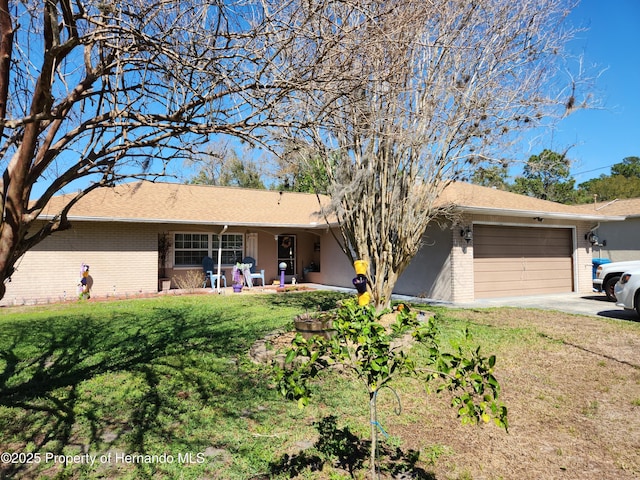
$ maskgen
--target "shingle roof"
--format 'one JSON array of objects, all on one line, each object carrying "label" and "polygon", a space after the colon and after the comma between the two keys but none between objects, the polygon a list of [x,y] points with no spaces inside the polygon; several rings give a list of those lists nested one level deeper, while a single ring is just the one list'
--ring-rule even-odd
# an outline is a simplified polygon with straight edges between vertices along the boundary
[{"label": "shingle roof", "polygon": [[492,188],[461,182],[456,182],[449,185],[439,199],[439,203],[445,204],[450,203],[458,206],[461,210],[471,213],[483,213],[504,216],[537,216],[545,218],[558,218],[592,220],[599,220],[606,216],[611,216],[610,220],[623,220],[623,218],[612,218],[617,214],[610,214],[606,212],[600,212],[588,211],[576,206],[562,204]]},{"label": "shingle roof", "polygon": [[635,198],[631,199],[623,199],[606,202],[591,203],[583,205],[577,207],[586,212],[597,212],[604,215],[621,215],[631,217],[635,217],[640,216],[640,198]]},{"label": "shingle roof", "polygon": [[[153,182],[135,182],[108,188],[96,189],[80,200],[70,211],[69,218],[79,220],[225,225],[282,226],[312,228],[327,225],[320,215],[320,205],[316,196],[312,194],[201,185]],[[441,205],[454,204],[464,212],[508,216],[526,216],[583,220],[623,220],[622,216],[612,211],[593,211],[581,206],[570,206],[504,191],[461,182],[457,182],[448,186],[437,202]],[[56,196],[51,200],[41,215],[46,218],[57,214],[75,194]],[[329,201],[327,197],[320,196],[320,201],[324,204]]]},{"label": "shingle roof", "polygon": [[[320,207],[317,196],[308,194],[267,190],[258,190],[202,185],[193,185],[170,183],[137,182],[118,185],[112,188],[100,188],[92,191],[78,202],[70,211],[69,219],[176,223],[231,225],[269,225],[311,227],[325,222],[318,214]],[[55,215],[74,195],[54,196],[43,213],[44,216]],[[323,202],[327,198],[320,197]]]}]

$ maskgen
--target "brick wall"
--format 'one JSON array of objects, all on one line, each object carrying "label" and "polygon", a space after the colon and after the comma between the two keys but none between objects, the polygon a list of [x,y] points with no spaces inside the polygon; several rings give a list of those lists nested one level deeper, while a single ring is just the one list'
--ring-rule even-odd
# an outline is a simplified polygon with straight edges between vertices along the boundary
[{"label": "brick wall", "polygon": [[472,228],[470,220],[464,218],[459,220],[459,225],[452,227],[451,231],[452,239],[451,262],[451,301],[456,303],[474,301],[474,274],[473,251],[473,241],[467,242],[460,233],[462,229],[468,227]]},{"label": "brick wall", "polygon": [[576,265],[575,269],[576,275],[574,288],[576,292],[584,294],[592,293],[593,289],[592,276],[592,268],[593,248],[590,242],[585,239],[585,235],[590,232],[594,225],[592,222],[581,222],[576,225],[575,247],[576,247],[575,261]]},{"label": "brick wall", "polygon": [[5,297],[0,301],[0,305],[14,305],[53,302],[76,297],[81,265],[86,262],[90,267],[90,276],[93,281],[92,294],[96,296],[117,295],[153,292],[157,291],[157,274],[158,270],[157,243],[158,227],[153,225],[108,222],[96,223],[74,222],[72,229],[52,235],[22,257],[17,264],[17,270],[8,284]]}]

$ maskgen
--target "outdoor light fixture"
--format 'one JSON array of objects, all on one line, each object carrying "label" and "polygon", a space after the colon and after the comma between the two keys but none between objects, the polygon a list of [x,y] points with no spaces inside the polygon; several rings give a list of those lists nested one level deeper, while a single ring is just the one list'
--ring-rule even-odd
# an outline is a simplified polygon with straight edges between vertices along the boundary
[{"label": "outdoor light fixture", "polygon": [[463,237],[465,241],[469,244],[473,237],[472,231],[469,227],[465,227],[467,228],[461,230],[460,233],[461,237]]},{"label": "outdoor light fixture", "polygon": [[600,241],[599,236],[592,231],[590,232],[585,234],[585,240],[586,240],[592,244],[593,246],[600,247],[606,246],[607,244],[606,240]]},{"label": "outdoor light fixture", "polygon": [[594,245],[599,243],[599,239],[597,235],[593,232],[588,232],[590,233],[585,234],[585,240],[587,240],[592,244]]}]

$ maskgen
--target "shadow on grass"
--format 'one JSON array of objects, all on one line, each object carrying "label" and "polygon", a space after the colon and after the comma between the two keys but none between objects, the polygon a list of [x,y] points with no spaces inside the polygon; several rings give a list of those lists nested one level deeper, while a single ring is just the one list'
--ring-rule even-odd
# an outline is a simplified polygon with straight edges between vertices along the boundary
[{"label": "shadow on grass", "polygon": [[[270,466],[270,475],[286,475],[291,478],[301,474],[306,470],[315,471],[321,471],[326,463],[330,463],[334,468],[341,469],[355,479],[356,472],[369,468],[370,442],[360,439],[346,427],[340,429],[337,425],[337,420],[335,416],[327,416],[314,424],[320,436],[314,446],[295,455],[285,455]],[[399,448],[392,448],[385,445],[380,445],[378,453],[378,470],[395,478],[407,478],[427,480],[435,480],[435,476],[416,466],[419,459],[419,452],[411,450],[405,453]]]},{"label": "shadow on grass", "polygon": [[[239,358],[266,326],[257,321],[251,326],[223,310],[194,313],[194,308],[183,306],[151,308],[142,313],[128,313],[125,308],[109,310],[102,318],[94,314],[69,314],[42,319],[2,323],[0,339],[0,412],[1,450],[19,453],[97,453],[115,449],[129,453],[156,453],[165,445],[180,445],[185,451],[198,452],[204,448],[180,431],[180,416],[191,411],[198,412],[215,400],[217,413],[227,417],[241,417],[238,406],[256,397],[256,380],[252,374],[239,371]],[[36,478],[46,465],[0,462],[0,478]],[[156,465],[136,466],[138,478],[152,478]],[[56,465],[54,471],[70,470],[78,465]]]},{"label": "shadow on grass", "polygon": [[345,293],[330,291],[316,291],[311,295],[300,292],[294,292],[277,294],[265,296],[265,300],[269,303],[275,306],[286,306],[299,309],[303,311],[324,311],[336,308],[337,302],[354,296]]}]

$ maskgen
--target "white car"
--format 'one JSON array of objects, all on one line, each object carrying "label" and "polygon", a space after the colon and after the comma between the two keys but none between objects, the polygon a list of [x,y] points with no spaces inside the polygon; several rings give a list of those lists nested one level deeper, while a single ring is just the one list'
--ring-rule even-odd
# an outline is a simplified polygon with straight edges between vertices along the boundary
[{"label": "white car", "polygon": [[640,269],[640,261],[625,261],[621,262],[615,262],[599,265],[596,271],[595,277],[593,280],[593,286],[595,290],[604,292],[610,301],[616,301],[615,286],[624,272],[633,270]]},{"label": "white car", "polygon": [[615,293],[617,300],[615,304],[628,310],[635,310],[640,316],[640,269],[635,269],[623,273],[619,281],[615,287]]}]

